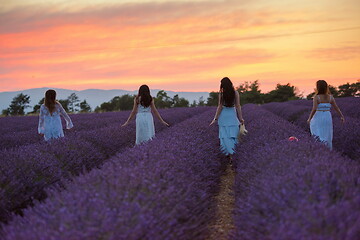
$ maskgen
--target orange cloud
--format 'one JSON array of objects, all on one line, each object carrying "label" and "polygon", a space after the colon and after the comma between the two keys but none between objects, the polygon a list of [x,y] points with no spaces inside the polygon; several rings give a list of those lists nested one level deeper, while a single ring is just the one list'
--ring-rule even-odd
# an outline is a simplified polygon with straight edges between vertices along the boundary
[{"label": "orange cloud", "polygon": [[[233,76],[237,79],[251,81],[259,78],[268,83],[295,81],[294,75],[313,81],[312,76],[317,75],[340,60],[346,60],[355,65],[359,62],[357,45],[350,44],[344,49],[341,41],[351,38],[344,33],[344,38],[324,47],[324,40],[311,37],[316,34],[336,34],[350,29],[358,35],[360,28],[355,25],[342,26],[350,21],[346,15],[333,15],[316,10],[310,11],[297,6],[286,9],[275,7],[266,8],[246,1],[231,1],[172,2],[158,3],[151,2],[114,5],[100,5],[96,8],[83,8],[69,9],[59,6],[50,8],[46,6],[18,7],[0,14],[0,28],[0,91],[47,86],[83,89],[91,87],[106,88],[136,88],[139,83],[150,82],[160,88],[167,86],[174,90],[206,90],[219,88],[217,80],[226,75]],[[338,78],[356,76],[357,70],[348,64],[336,73]],[[319,69],[310,73],[301,71],[300,66],[312,63]],[[318,55],[327,61],[327,65],[316,63]],[[280,73],[273,77],[269,72]],[[199,83],[194,83],[195,78]]]}]

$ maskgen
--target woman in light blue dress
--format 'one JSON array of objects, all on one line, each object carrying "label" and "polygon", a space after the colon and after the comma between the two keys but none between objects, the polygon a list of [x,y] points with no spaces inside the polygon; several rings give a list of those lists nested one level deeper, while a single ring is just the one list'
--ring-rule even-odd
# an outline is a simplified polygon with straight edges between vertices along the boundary
[{"label": "woman in light blue dress", "polygon": [[152,139],[155,135],[155,131],[153,117],[151,112],[153,112],[155,115],[164,125],[169,126],[169,124],[163,120],[155,106],[154,101],[150,94],[150,90],[147,85],[143,85],[139,87],[138,95],[134,99],[134,104],[133,109],[129,117],[126,122],[122,126],[122,127],[126,126],[133,118],[136,113],[136,145],[143,143]]},{"label": "woman in light blue dress", "polygon": [[221,80],[220,90],[218,100],[218,105],[216,113],[214,118],[210,124],[211,125],[215,123],[218,119],[219,132],[220,146],[221,151],[231,160],[234,153],[235,147],[238,142],[238,139],[240,123],[244,125],[244,120],[242,114],[240,103],[240,98],[239,93],[235,90],[231,81],[227,76]]},{"label": "woman in light blue dress", "polygon": [[60,116],[64,117],[66,124],[66,129],[70,129],[74,126],[70,118],[60,103],[56,101],[56,91],[51,89],[46,91],[45,96],[44,104],[41,105],[40,110],[38,129],[38,133],[43,136],[46,141],[60,137],[64,137],[63,129]]},{"label": "woman in light blue dress", "polygon": [[313,107],[309,117],[307,121],[310,127],[311,134],[317,138],[322,142],[329,148],[332,149],[333,130],[333,126],[331,112],[331,106],[333,106],[340,116],[343,123],[345,121],[344,117],[336,103],[334,97],[330,93],[329,88],[327,82],[323,80],[319,80],[316,84],[316,93],[313,100]]}]

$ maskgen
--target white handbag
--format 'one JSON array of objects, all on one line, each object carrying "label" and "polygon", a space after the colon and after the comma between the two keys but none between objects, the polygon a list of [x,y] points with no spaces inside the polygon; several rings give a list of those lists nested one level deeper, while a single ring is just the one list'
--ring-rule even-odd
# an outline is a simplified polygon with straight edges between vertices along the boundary
[{"label": "white handbag", "polygon": [[245,127],[245,124],[240,124],[240,129],[238,137],[239,139],[243,136],[245,136],[248,132]]}]

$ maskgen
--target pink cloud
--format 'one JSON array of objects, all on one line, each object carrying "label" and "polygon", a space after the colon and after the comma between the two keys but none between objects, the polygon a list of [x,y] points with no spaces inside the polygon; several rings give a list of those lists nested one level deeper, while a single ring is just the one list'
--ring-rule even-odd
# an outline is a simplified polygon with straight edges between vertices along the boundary
[{"label": "pink cloud", "polygon": [[345,61],[349,60],[358,59],[360,60],[360,46],[348,46],[329,48],[318,48],[313,50],[309,53],[309,57],[316,58],[323,61]]}]

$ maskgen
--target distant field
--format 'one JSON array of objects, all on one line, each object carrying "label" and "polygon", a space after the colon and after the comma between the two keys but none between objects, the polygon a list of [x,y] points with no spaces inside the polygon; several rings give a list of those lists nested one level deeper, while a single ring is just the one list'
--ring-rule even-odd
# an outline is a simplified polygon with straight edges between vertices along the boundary
[{"label": "distant field", "polygon": [[[215,107],[199,107],[195,108],[178,108],[161,110],[162,116],[171,124],[171,128],[164,127],[155,119],[156,138],[148,143],[134,147],[135,137],[135,122],[125,129],[120,127],[130,112],[123,112],[71,115],[75,128],[65,132],[66,138],[46,143],[36,134],[38,116],[0,118],[0,126],[0,199],[1,239],[206,239],[209,235],[211,223],[215,220],[217,206],[213,199],[219,191],[220,179],[224,172],[227,161],[219,152],[218,130],[216,126],[208,126],[215,113]],[[343,126],[334,114],[334,151],[330,150],[310,136],[306,120],[311,108],[311,101],[300,100],[283,103],[272,103],[261,106],[248,104],[243,107],[243,114],[249,134],[241,140],[234,158],[235,184],[233,191],[236,199],[233,214],[234,230],[229,233],[229,239],[355,239],[360,230],[360,193],[359,182],[360,170],[359,151],[360,147],[359,98],[337,99],[347,121]],[[298,137],[298,142],[288,141],[289,136]]]}]

